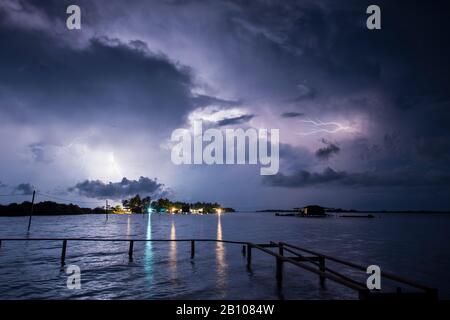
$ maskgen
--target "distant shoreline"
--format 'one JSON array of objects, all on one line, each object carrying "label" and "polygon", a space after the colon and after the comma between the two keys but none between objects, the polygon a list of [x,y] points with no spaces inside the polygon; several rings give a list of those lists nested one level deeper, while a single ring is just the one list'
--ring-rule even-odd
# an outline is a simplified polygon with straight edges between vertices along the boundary
[{"label": "distant shoreline", "polygon": [[[186,207],[186,211],[182,211],[184,209],[178,209],[174,206],[180,203],[171,203],[166,199],[160,199],[161,201],[165,201],[171,207],[167,208],[164,206],[164,210],[160,210],[138,207],[139,210],[130,210],[126,211],[122,209],[118,210],[115,208],[106,207],[84,208],[74,204],[64,204],[51,201],[44,201],[33,204],[26,201],[19,204],[15,203],[11,203],[7,205],[0,205],[0,216],[10,217],[27,216],[58,216],[67,215],[71,216],[80,215],[145,215],[152,213],[175,214],[189,214],[204,215],[229,212],[235,212],[234,208],[222,208],[217,204],[201,203],[199,202],[193,205],[198,206],[204,205],[206,207],[190,211],[190,207]],[[217,208],[212,208],[211,205],[217,205]],[[189,204],[184,204],[182,205],[186,206]]]},{"label": "distant shoreline", "polygon": [[[440,211],[434,210],[348,210],[341,209],[337,210],[326,210],[327,213],[377,213],[375,214],[384,213],[399,213],[420,214],[426,213],[429,214],[450,214],[450,210],[438,210]],[[281,212],[298,212],[297,210],[275,209],[265,209],[263,210],[257,210],[254,212],[259,212],[261,213],[266,212],[270,213]]]}]

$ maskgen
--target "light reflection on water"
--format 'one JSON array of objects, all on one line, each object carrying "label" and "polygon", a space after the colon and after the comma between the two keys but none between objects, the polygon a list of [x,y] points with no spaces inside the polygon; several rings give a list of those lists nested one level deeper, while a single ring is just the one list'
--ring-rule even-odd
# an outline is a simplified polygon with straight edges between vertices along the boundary
[{"label": "light reflection on water", "polygon": [[[176,241],[172,241],[169,245],[170,246],[169,251],[169,266],[171,271],[171,275],[172,281],[176,280],[177,276],[177,243]],[[172,220],[171,224],[170,235],[170,239],[172,240],[176,240],[176,229],[174,220]]]},{"label": "light reflection on water", "polygon": [[[225,258],[225,247],[223,242],[216,242],[216,267],[217,283],[217,287],[220,292],[226,292],[227,274],[226,270],[227,266]],[[221,218],[220,212],[217,216],[217,229],[216,240],[223,240]]]},{"label": "light reflection on water", "polygon": [[[150,287],[152,287],[153,283],[153,253],[152,242],[150,241],[146,241],[145,244],[144,265],[144,267],[149,288]],[[146,239],[152,239],[152,213],[148,213],[147,218]]]},{"label": "light reflection on water", "polygon": [[[280,296],[276,289],[273,258],[254,251],[251,274],[246,271],[246,261],[242,254],[240,245],[197,242],[195,258],[190,260],[190,242],[135,242],[133,263],[128,261],[128,245],[123,242],[88,242],[68,241],[66,263],[79,265],[82,271],[82,289],[78,291],[66,289],[67,274],[60,270],[61,242],[12,242],[4,241],[0,249],[0,299],[138,299],[159,298],[182,299],[276,299]],[[34,217],[29,238],[46,237],[97,238],[176,239],[207,238],[264,243],[271,241],[283,241],[363,264],[378,264],[382,269],[416,281],[439,288],[441,297],[450,298],[450,215],[414,215],[386,214],[374,219],[346,219],[342,218],[306,219],[287,217],[277,217],[268,213],[233,213],[229,214],[200,216],[166,215],[110,215],[106,223],[103,216],[87,215],[76,216]],[[327,281],[327,290],[320,290],[317,278],[286,265],[282,296],[289,299],[357,298],[353,292]],[[27,217],[0,217],[0,237],[26,237]]]},{"label": "light reflection on water", "polygon": [[131,215],[128,215],[127,220],[127,237],[130,237],[131,233]]}]

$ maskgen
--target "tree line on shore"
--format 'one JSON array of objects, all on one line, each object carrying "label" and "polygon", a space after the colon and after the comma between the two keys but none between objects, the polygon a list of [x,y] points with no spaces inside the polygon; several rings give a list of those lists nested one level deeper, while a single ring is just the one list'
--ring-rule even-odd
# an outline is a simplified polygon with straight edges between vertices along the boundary
[{"label": "tree line on shore", "polygon": [[119,205],[113,208],[113,211],[117,213],[123,213],[127,212],[136,213],[161,212],[182,213],[182,212],[199,211],[203,213],[215,213],[219,210],[222,212],[234,212],[234,208],[224,208],[218,203],[200,202],[190,203],[178,201],[172,201],[166,198],[162,198],[152,201],[150,197],[141,198],[139,194],[129,199],[122,200],[122,206]]},{"label": "tree line on shore", "polygon": [[[222,212],[234,212],[233,208],[223,208],[220,204],[204,202],[189,203],[177,201],[172,201],[166,198],[162,198],[152,201],[151,197],[146,197],[142,198],[138,195],[122,201],[122,205],[105,208],[105,206],[93,208],[84,208],[72,203],[68,204],[64,204],[51,201],[47,201],[35,203],[33,207],[33,215],[79,215],[83,214],[130,213],[142,214],[152,212],[161,212],[180,213],[184,212],[197,211],[201,210],[202,213],[215,213],[219,210]],[[13,203],[6,205],[0,205],[0,216],[26,216],[30,215],[32,204],[29,200],[19,204]]]}]

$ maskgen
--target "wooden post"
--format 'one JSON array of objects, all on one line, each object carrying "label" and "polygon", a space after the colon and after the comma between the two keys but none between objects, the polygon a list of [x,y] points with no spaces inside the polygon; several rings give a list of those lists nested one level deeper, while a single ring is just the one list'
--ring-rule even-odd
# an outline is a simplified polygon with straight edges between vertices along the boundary
[{"label": "wooden post", "polygon": [[133,252],[134,242],[132,239],[129,244],[129,251],[128,253],[129,257],[129,261],[132,262],[133,260]]},{"label": "wooden post", "polygon": [[195,241],[193,240],[191,240],[191,259],[194,259],[195,255]]},{"label": "wooden post", "polygon": [[246,254],[246,247],[244,244],[242,247],[242,254],[245,258]]},{"label": "wooden post", "polygon": [[67,245],[67,240],[63,240],[63,243],[61,257],[61,266],[64,266],[65,264],[66,251]]},{"label": "wooden post", "polygon": [[251,265],[252,253],[252,249],[251,244],[248,244],[247,247],[247,267],[250,267]]},{"label": "wooden post", "polygon": [[280,287],[282,286],[283,274],[283,261],[279,258],[277,256],[276,261],[276,278],[278,287]]},{"label": "wooden post", "polygon": [[[325,258],[323,257],[319,257],[319,270],[323,272],[325,272]],[[323,289],[325,286],[325,280],[326,278],[324,276],[320,275],[320,285]]]},{"label": "wooden post", "polygon": [[28,226],[28,231],[30,230],[32,217],[34,208],[35,192],[35,191],[34,189],[32,196],[32,201],[31,206],[29,219]]},{"label": "wooden post", "polygon": [[[278,286],[280,287],[282,286],[283,274],[283,260],[277,257],[276,260],[276,277]],[[279,255],[283,256],[284,254],[284,249],[282,244],[278,244],[279,250]]]}]

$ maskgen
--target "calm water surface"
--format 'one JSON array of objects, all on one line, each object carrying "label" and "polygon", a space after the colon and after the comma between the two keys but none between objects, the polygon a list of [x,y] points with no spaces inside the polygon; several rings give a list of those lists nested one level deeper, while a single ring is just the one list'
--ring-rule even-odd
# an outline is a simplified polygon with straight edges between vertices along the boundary
[{"label": "calm water surface", "polygon": [[[326,290],[320,289],[317,277],[293,266],[286,265],[283,290],[277,289],[275,278],[275,265],[273,257],[254,251],[252,269],[248,270],[239,245],[216,243],[197,243],[195,260],[190,260],[190,243],[135,243],[133,263],[128,261],[128,242],[68,242],[66,263],[78,265],[81,269],[81,290],[69,290],[66,285],[67,275],[60,267],[61,242],[41,242],[3,242],[0,251],[0,299],[247,299],[353,299],[358,298],[354,292],[328,280]],[[159,239],[208,238],[265,243],[272,241],[283,241],[366,265],[377,264],[382,269],[431,286],[438,287],[441,298],[450,299],[450,215],[412,214],[380,214],[374,219],[337,218],[311,219],[288,217],[276,217],[270,213],[232,213],[220,215],[196,216],[177,215],[173,216],[154,214],[150,217],[138,215],[110,215],[108,221],[101,215],[34,217],[29,237],[146,238]],[[0,217],[0,237],[26,237],[27,217]],[[343,273],[359,277],[363,280],[366,275],[342,269]],[[391,283],[383,282],[381,286],[390,287]]]}]

